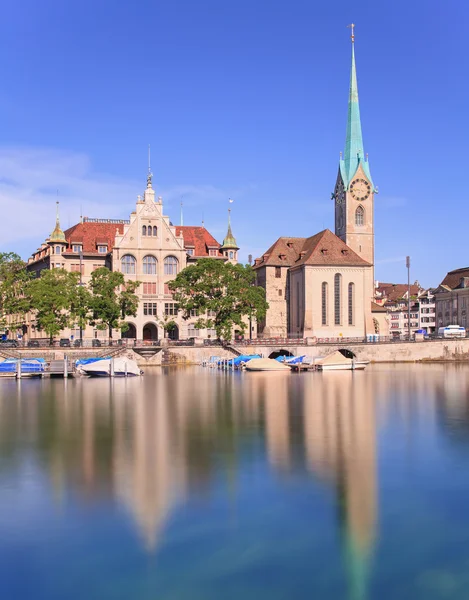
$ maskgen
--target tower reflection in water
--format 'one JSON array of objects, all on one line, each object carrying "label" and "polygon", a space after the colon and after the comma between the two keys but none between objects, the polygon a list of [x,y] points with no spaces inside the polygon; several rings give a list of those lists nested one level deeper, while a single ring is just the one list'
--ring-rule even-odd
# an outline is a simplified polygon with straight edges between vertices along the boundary
[{"label": "tower reflection in water", "polygon": [[21,392],[15,384],[1,389],[0,424],[4,452],[9,443],[12,455],[26,437],[49,472],[57,499],[72,492],[88,502],[112,499],[122,505],[135,523],[145,547],[152,552],[161,543],[164,527],[171,513],[184,503],[186,497],[196,493],[207,494],[215,473],[223,473],[232,480],[238,468],[241,446],[244,450],[251,440],[264,438],[269,465],[274,472],[284,475],[297,471],[308,472],[335,492],[339,522],[350,584],[358,598],[365,584],[374,542],[377,517],[376,480],[376,413],[373,386],[378,381],[362,373],[337,372],[294,377],[283,373],[227,374],[199,370],[190,372],[173,372],[124,381],[96,380],[21,382]]}]

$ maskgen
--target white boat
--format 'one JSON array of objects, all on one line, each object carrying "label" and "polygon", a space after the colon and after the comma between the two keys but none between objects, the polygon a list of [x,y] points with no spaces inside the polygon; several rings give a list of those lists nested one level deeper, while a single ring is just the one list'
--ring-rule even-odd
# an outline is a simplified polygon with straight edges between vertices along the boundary
[{"label": "white boat", "polygon": [[357,360],[355,354],[349,350],[343,349],[334,352],[324,357],[319,357],[314,360],[314,364],[318,369],[323,371],[330,370],[364,370],[369,363],[369,361]]},{"label": "white boat", "polygon": [[80,366],[80,368],[83,373],[91,377],[111,377],[113,372],[115,377],[123,377],[138,376],[142,374],[140,369],[134,360],[121,357],[111,359],[104,359]]},{"label": "white boat", "polygon": [[290,371],[290,367],[283,363],[277,361],[273,359],[265,358],[255,358],[250,360],[246,363],[245,368],[248,371]]}]

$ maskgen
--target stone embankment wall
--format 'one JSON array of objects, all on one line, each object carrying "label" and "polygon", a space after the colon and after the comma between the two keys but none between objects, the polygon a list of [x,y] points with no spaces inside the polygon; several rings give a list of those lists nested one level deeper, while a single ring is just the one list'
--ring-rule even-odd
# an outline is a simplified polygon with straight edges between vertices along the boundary
[{"label": "stone embankment wall", "polygon": [[[142,354],[123,348],[118,355],[134,359],[140,367],[150,366],[198,364],[209,360],[211,356],[230,359],[237,355],[236,351],[245,354],[258,353],[267,357],[276,350],[285,349],[295,355],[305,354],[312,357],[324,356],[340,348],[347,348],[353,351],[359,359],[378,363],[393,362],[446,361],[469,361],[469,339],[425,341],[421,342],[397,342],[369,344],[314,345],[308,346],[303,345],[293,346],[258,346],[260,345],[234,347],[235,350],[219,347],[192,347],[174,346],[150,349]],[[67,355],[73,360],[81,356],[102,356],[106,354],[106,349],[99,349],[97,352],[73,349],[61,349],[55,352],[37,350],[19,349],[14,352],[27,357],[38,356],[60,359]]]}]

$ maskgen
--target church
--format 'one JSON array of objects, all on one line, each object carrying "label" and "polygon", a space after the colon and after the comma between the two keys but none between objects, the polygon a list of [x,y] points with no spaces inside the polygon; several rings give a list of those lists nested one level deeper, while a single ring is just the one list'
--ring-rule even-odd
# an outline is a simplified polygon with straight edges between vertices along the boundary
[{"label": "church", "polygon": [[258,334],[263,337],[360,338],[371,335],[388,335],[389,327],[382,308],[374,303],[374,200],[377,190],[372,180],[368,158],[364,151],[360,116],[355,58],[355,38],[352,25],[352,57],[346,140],[344,152],[339,161],[338,173],[332,198],[335,206],[335,234],[327,229],[307,238],[284,236],[278,238],[254,264],[258,285],[264,287],[269,307],[266,317],[258,326]]}]

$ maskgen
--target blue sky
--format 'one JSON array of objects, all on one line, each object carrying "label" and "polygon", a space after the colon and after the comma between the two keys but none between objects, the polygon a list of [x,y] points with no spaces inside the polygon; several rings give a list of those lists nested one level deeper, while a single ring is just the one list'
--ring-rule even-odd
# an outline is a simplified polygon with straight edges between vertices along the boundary
[{"label": "blue sky", "polygon": [[356,54],[365,151],[369,153],[372,175],[380,191],[375,204],[376,277],[381,280],[405,281],[405,255],[412,256],[412,277],[427,286],[438,284],[448,270],[468,265],[464,233],[469,127],[469,55],[466,42],[469,23],[469,5],[462,0],[444,3],[431,0],[380,2],[313,2],[309,0],[210,0],[97,1],[27,0],[3,6],[0,28],[0,210],[0,250],[17,250],[25,259],[52,230],[58,188],[63,227],[78,221],[81,205],[86,216],[126,218],[145,185],[148,142],[152,147],[152,165],[157,193],[163,196],[166,214],[177,224],[182,196],[185,224],[200,224],[204,217],[207,228],[220,240],[225,233],[228,197],[234,198],[232,223],[243,257],[260,255],[279,235],[306,236],[333,225],[333,204],[330,199],[345,138],[350,58],[349,22],[356,22]]}]

